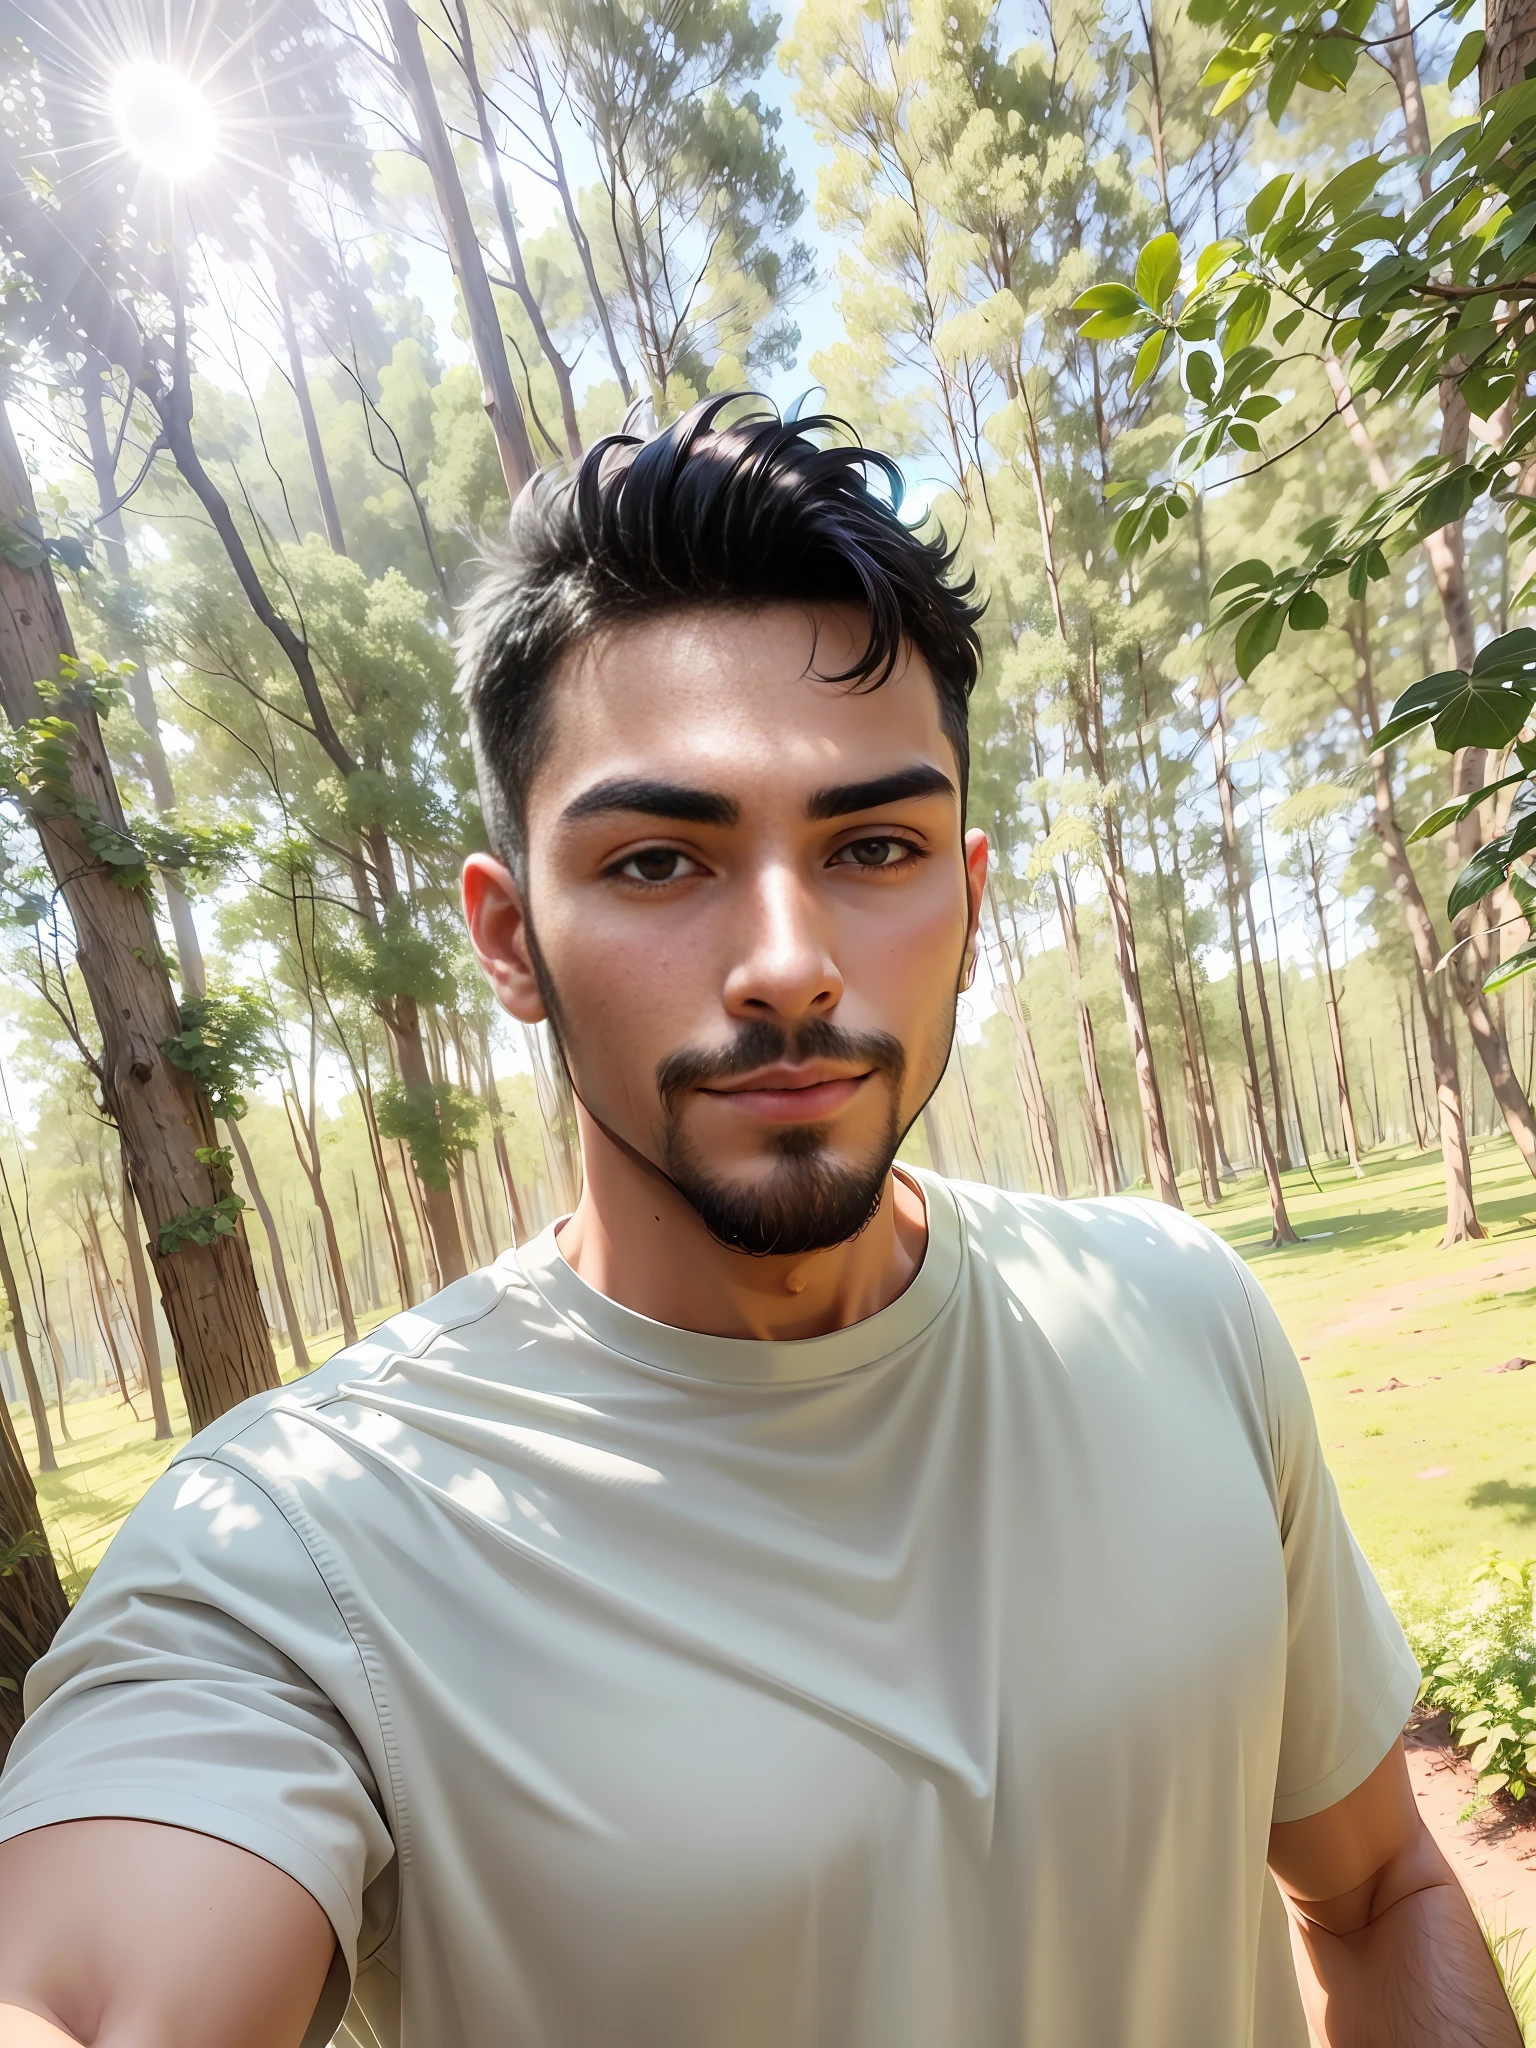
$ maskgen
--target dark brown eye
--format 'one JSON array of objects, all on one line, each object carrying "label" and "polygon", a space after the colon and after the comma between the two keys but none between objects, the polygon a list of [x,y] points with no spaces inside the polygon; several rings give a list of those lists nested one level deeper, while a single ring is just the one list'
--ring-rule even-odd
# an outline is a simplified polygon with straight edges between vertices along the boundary
[{"label": "dark brown eye", "polygon": [[678,878],[685,870],[686,857],[674,848],[657,847],[643,850],[627,858],[621,865],[620,872],[647,883],[662,883]]},{"label": "dark brown eye", "polygon": [[874,868],[898,864],[910,851],[905,842],[883,837],[860,840],[851,843],[842,850],[854,864]]}]

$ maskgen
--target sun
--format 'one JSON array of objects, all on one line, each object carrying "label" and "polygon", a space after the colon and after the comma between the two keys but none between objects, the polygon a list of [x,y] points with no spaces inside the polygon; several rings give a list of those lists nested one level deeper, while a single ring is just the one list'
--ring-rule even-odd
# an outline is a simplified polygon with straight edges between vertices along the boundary
[{"label": "sun", "polygon": [[189,77],[162,63],[143,61],[130,64],[117,77],[111,91],[111,113],[118,135],[129,151],[150,170],[172,182],[184,182],[200,175],[211,164],[218,147],[218,124],[215,112],[201,89]]}]

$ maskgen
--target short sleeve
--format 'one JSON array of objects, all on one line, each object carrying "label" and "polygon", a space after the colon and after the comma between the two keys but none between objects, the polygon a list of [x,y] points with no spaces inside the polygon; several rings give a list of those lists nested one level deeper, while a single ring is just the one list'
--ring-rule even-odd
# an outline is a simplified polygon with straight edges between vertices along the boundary
[{"label": "short sleeve", "polygon": [[1282,1732],[1273,1818],[1281,1822],[1305,1818],[1342,1800],[1371,1774],[1400,1734],[1419,1690],[1420,1673],[1394,1616],[1348,1526],[1322,1452],[1309,1394],[1295,1354],[1270,1303],[1246,1267],[1237,1260],[1256,1329],[1273,1460],[1288,1599],[1288,1644]]},{"label": "short sleeve", "polygon": [[393,1845],[374,1773],[358,1729],[370,1697],[360,1655],[309,1552],[281,1512],[253,1482],[211,1459],[176,1462],[130,1515],[50,1649],[27,1676],[24,1723],[0,1780],[0,1841],[52,1824],[88,1818],[126,1818],[179,1826],[227,1841],[281,1868],[315,1897],[335,1929],[346,1978],[335,1969],[308,2039],[325,2042],[340,2015],[358,1959],[385,1934],[394,1894]]}]

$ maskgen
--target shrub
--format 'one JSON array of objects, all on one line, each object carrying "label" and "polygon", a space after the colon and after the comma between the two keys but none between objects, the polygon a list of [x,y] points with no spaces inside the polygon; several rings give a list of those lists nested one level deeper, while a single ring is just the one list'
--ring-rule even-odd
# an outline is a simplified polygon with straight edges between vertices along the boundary
[{"label": "shrub", "polygon": [[1536,1621],[1533,1617],[1536,1560],[1514,1561],[1489,1548],[1472,1574],[1468,1599],[1408,1625],[1409,1638],[1426,1676],[1420,1697],[1423,1704],[1448,1710],[1454,1742],[1470,1752],[1481,1796],[1488,1797],[1505,1788],[1518,1800],[1536,1783]]}]

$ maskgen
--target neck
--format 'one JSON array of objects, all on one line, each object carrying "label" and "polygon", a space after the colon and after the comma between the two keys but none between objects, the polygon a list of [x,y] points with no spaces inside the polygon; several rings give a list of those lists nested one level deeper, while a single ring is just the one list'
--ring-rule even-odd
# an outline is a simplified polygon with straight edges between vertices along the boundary
[{"label": "neck", "polygon": [[559,1251],[581,1279],[611,1300],[660,1323],[715,1336],[781,1341],[825,1335],[863,1320],[894,1301],[914,1279],[926,1248],[927,1220],[921,1196],[909,1181],[889,1173],[876,1215],[855,1239],[822,1251],[796,1256],[752,1257],[719,1244],[706,1229],[695,1211],[669,1182],[616,1145],[577,1104],[585,1180],[580,1202],[559,1231]]}]

